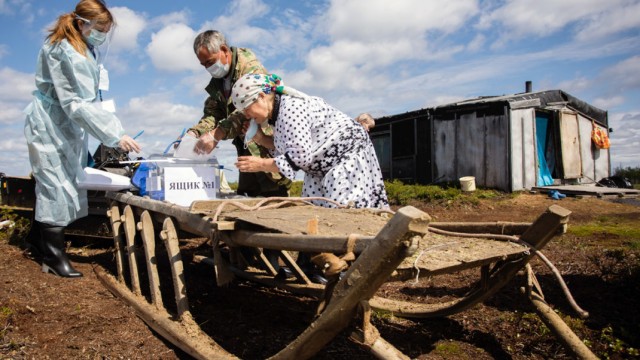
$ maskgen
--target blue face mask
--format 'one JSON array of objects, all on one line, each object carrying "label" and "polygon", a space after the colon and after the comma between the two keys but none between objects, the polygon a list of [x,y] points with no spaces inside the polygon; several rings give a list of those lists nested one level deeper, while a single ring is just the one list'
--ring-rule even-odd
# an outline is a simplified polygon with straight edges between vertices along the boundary
[{"label": "blue face mask", "polygon": [[258,125],[255,120],[256,119],[250,119],[250,124],[245,134],[245,145],[247,145],[253,138],[256,134],[258,130]]},{"label": "blue face mask", "polygon": [[104,43],[107,37],[107,32],[102,32],[92,28],[88,36],[84,36],[85,41],[89,44],[93,46],[99,46]]}]

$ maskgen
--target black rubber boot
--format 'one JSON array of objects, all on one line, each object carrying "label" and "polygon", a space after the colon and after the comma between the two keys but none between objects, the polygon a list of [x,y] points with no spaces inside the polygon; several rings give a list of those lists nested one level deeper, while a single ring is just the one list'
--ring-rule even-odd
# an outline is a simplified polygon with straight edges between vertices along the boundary
[{"label": "black rubber boot", "polygon": [[26,239],[27,249],[30,254],[30,256],[40,262],[44,256],[45,252],[43,241],[42,242],[41,230],[44,224],[34,220],[33,219],[31,227]]},{"label": "black rubber boot", "polygon": [[41,241],[43,250],[42,271],[46,273],[51,272],[57,276],[66,277],[81,277],[84,275],[73,268],[67,256],[65,249],[65,237],[64,233],[65,227],[59,226],[55,226],[39,223],[41,231]]}]

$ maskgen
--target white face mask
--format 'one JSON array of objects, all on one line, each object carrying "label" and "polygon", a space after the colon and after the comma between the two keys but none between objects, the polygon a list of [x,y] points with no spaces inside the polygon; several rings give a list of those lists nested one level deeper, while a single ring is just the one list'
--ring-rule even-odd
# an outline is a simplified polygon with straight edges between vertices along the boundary
[{"label": "white face mask", "polygon": [[107,32],[102,32],[95,29],[91,29],[89,35],[84,37],[87,43],[94,46],[99,46],[104,43],[107,37]]},{"label": "white face mask", "polygon": [[219,58],[218,61],[206,69],[211,75],[213,78],[217,78],[219,79],[224,77],[229,73],[230,65],[229,63],[225,64],[226,65],[221,64],[221,62]]}]

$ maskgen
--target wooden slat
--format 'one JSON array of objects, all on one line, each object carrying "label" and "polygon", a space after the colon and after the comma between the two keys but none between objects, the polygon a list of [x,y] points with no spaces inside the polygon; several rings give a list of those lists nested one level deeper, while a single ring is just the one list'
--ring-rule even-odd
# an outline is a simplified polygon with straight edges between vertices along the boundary
[{"label": "wooden slat", "polygon": [[411,257],[407,257],[400,265],[397,270],[401,276],[408,276],[414,272],[416,268],[420,269],[420,276],[428,276],[452,272],[475,267],[501,260],[511,259],[526,253],[527,248],[519,244],[505,241],[477,238],[446,236],[430,233],[421,239],[418,249]]},{"label": "wooden slat", "polygon": [[318,234],[327,235],[344,235],[352,233],[371,236],[375,236],[389,220],[386,216],[380,215],[365,209],[336,209],[313,206],[296,206],[294,207],[253,211],[237,211],[224,214],[224,220],[235,220],[237,224],[240,221],[260,226],[266,229],[288,234],[307,234],[307,220],[318,217]]},{"label": "wooden slat", "polygon": [[[344,253],[348,251],[348,241],[349,237],[345,235],[308,235],[292,234],[270,233],[264,233],[252,231],[238,230],[231,232],[225,232],[227,236],[224,241],[233,246],[244,246],[266,248],[270,249],[309,252],[323,252]],[[372,236],[358,236],[354,238],[353,251],[357,254],[361,253],[375,237]]]}]

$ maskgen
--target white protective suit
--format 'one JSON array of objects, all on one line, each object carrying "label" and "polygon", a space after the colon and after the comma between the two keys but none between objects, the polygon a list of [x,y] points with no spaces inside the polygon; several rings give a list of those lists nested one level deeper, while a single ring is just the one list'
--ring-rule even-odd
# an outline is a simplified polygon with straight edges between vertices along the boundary
[{"label": "white protective suit", "polygon": [[25,122],[25,132],[33,174],[36,181],[36,197],[35,220],[51,225],[65,226],[77,219],[86,216],[88,212],[87,192],[78,188],[78,182],[84,176],[83,167],[87,165],[88,151],[88,133],[109,147],[115,147],[125,133],[120,121],[114,114],[103,109],[94,102],[98,94],[99,72],[98,64],[91,51],[87,50],[86,57],[77,52],[65,39],[56,44],[45,43],[39,54],[36,71],[34,98],[24,111],[27,116]]}]

